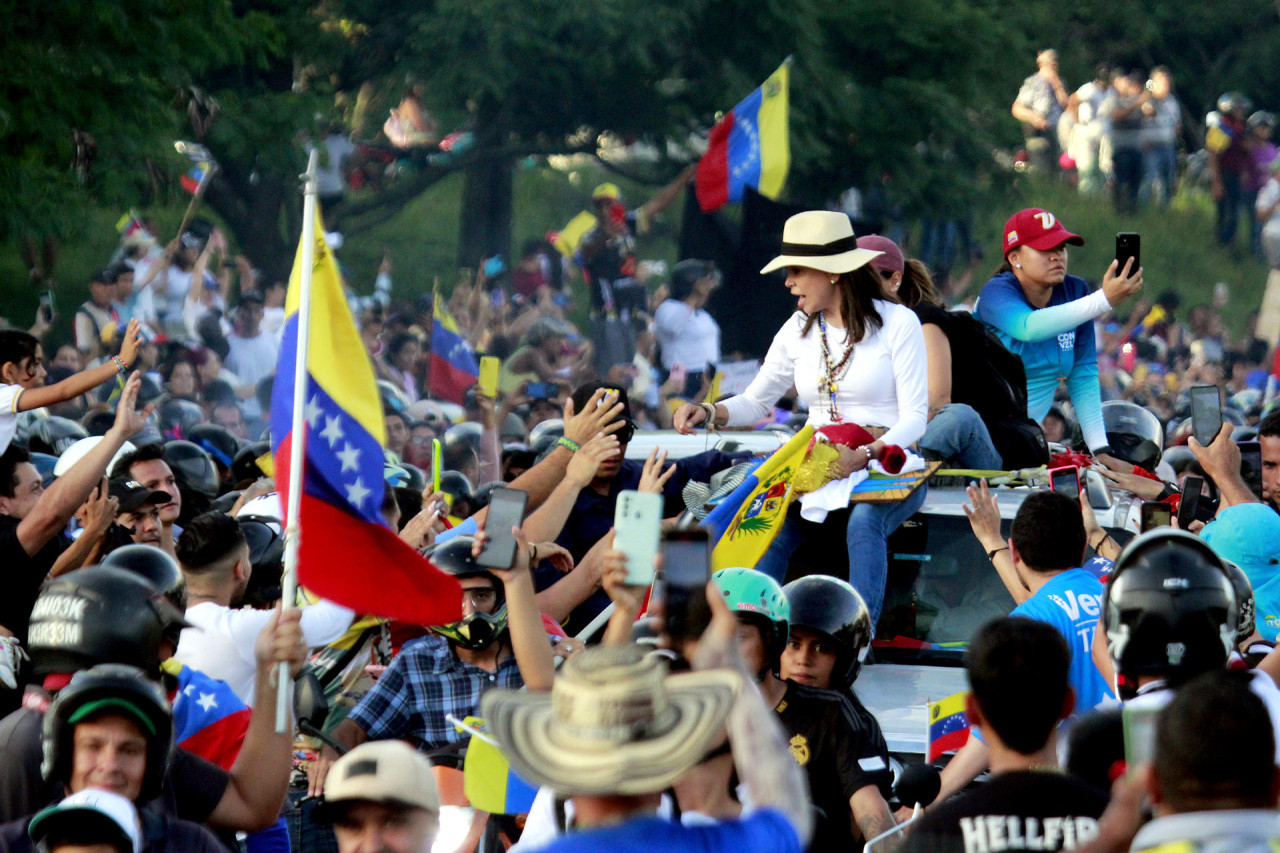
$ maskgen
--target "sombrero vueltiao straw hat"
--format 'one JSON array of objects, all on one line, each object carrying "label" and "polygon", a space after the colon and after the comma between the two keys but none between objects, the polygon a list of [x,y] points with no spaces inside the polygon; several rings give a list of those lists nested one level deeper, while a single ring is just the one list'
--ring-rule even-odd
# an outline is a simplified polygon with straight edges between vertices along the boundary
[{"label": "sombrero vueltiao straw hat", "polygon": [[485,694],[481,708],[513,769],[529,783],[550,787],[560,794],[646,794],[664,790],[700,762],[721,733],[726,719],[743,682],[737,671],[710,670],[668,675],[666,663],[637,645],[589,648],[566,661],[549,694],[496,689]]},{"label": "sombrero vueltiao straw hat", "polygon": [[834,274],[850,272],[868,263],[883,253],[858,247],[850,220],[845,213],[830,211],[807,211],[792,216],[785,222],[780,255],[771,261],[761,270],[761,274],[792,266],[811,268]]}]

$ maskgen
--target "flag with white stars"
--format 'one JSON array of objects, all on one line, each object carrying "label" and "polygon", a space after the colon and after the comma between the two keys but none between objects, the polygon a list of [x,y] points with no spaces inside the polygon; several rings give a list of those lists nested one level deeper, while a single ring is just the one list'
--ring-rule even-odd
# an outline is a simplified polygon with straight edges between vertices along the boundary
[{"label": "flag with white stars", "polygon": [[788,112],[790,59],[787,59],[767,80],[724,116],[712,129],[708,138],[708,148],[697,165],[695,191],[702,210],[709,213],[727,202],[741,201],[745,187],[750,187],[771,200],[777,198],[785,183],[790,165]]},{"label": "flag with white stars", "polygon": [[[316,237],[314,252],[306,387],[300,395],[306,433],[300,520],[299,582],[321,596],[365,614],[394,618],[419,624],[445,624],[461,617],[461,594],[456,581],[435,569],[388,527],[381,512],[387,488],[384,478],[385,425],[372,362],[357,332],[329,246],[322,236]],[[277,482],[285,507],[295,478],[290,466],[292,443],[303,438],[292,433],[301,295],[301,268],[306,248],[300,244],[286,299],[286,317],[272,395],[271,432]],[[325,233],[317,211],[317,235]]]},{"label": "flag with white stars", "polygon": [[466,390],[477,383],[479,370],[475,355],[466,339],[438,293],[434,294],[432,331],[430,347],[429,390],[433,398],[463,404]]},{"label": "flag with white stars", "polygon": [[174,719],[174,743],[228,771],[239,754],[247,729],[251,711],[226,683],[180,664],[176,659],[171,659],[163,664],[165,671],[176,677],[178,687],[171,700]]}]

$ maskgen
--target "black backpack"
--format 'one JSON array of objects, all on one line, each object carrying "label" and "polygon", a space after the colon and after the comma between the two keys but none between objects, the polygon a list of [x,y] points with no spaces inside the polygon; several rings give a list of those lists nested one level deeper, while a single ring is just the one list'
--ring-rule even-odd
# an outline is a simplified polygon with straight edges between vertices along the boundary
[{"label": "black backpack", "polygon": [[977,411],[986,425],[1006,469],[1043,466],[1049,459],[1048,446],[1039,424],[1027,417],[1027,396],[1025,370],[1020,357],[1008,350],[990,329],[972,314],[962,311],[947,311],[951,327],[946,330],[951,348],[953,384],[951,397],[954,402],[967,404]]}]

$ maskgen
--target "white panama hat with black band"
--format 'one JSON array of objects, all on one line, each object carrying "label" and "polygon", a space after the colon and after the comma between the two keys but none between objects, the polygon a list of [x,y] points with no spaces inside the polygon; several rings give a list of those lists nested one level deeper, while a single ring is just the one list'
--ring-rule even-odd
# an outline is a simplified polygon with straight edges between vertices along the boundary
[{"label": "white panama hat with black band", "polygon": [[840,212],[815,210],[795,214],[785,222],[782,239],[781,254],[768,263],[760,272],[765,274],[787,267],[806,267],[833,274],[842,274],[858,269],[883,253],[859,248],[848,215]]}]

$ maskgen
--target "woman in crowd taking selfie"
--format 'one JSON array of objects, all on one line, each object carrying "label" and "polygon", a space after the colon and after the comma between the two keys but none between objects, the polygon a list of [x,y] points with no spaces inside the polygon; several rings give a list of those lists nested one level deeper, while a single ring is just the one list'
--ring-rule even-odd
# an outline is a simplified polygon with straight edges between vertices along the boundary
[{"label": "woman in crowd taking selfie", "polygon": [[1027,382],[1028,417],[1040,423],[1047,416],[1059,384],[1065,382],[1086,442],[1095,459],[1113,470],[1129,472],[1133,467],[1112,456],[1104,427],[1093,321],[1138,292],[1143,284],[1142,270],[1130,257],[1122,269],[1114,259],[1105,273],[1101,288],[1094,292],[1083,278],[1067,274],[1068,244],[1081,246],[1085,240],[1069,231],[1049,211],[1033,208],[1018,212],[1006,222],[1002,250],[1004,262],[981,292],[974,312],[1024,364]]},{"label": "woman in crowd taking selfie", "polygon": [[[861,426],[874,440],[854,446],[837,443],[838,458],[830,465],[830,478],[841,479],[868,466],[888,446],[908,447],[925,432],[928,408],[926,350],[920,322],[909,308],[882,299],[877,274],[868,263],[881,253],[858,248],[848,217],[839,212],[809,211],[791,217],[784,226],[782,252],[761,271],[787,270],[786,286],[797,299],[797,311],[776,334],[759,373],[744,393],[715,404],[685,405],[675,415],[675,428],[687,433],[713,418],[715,427],[752,424],[771,412],[776,402],[793,384],[808,410],[808,423],[817,428],[833,425]],[[922,486],[900,502],[854,504],[846,527],[850,580],[878,620],[887,571],[886,537],[922,505],[926,488]],[[801,520],[795,505],[757,569],[783,581],[792,554],[817,527]]]}]

